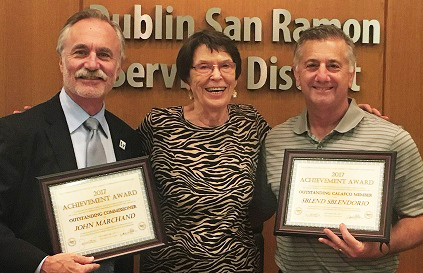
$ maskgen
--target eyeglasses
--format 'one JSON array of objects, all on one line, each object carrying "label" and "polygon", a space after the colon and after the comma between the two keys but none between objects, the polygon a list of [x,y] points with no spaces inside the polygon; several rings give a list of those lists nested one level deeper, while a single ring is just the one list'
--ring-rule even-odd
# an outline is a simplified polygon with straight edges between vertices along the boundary
[{"label": "eyeglasses", "polygon": [[199,73],[204,74],[211,74],[213,71],[215,66],[216,67],[217,67],[222,74],[228,74],[233,73],[236,67],[236,63],[232,62],[227,62],[223,63],[215,65],[216,64],[202,63],[191,67],[193,69]]}]

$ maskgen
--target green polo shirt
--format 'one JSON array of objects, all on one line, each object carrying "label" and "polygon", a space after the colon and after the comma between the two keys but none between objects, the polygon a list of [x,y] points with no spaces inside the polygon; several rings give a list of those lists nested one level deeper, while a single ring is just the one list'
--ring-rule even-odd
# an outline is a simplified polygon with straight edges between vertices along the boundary
[{"label": "green polo shirt", "polygon": [[[416,145],[410,135],[400,127],[364,111],[359,108],[354,100],[350,100],[349,109],[333,131],[320,141],[311,135],[307,120],[307,112],[292,118],[272,129],[269,133],[265,142],[266,163],[268,180],[275,194],[279,196],[280,184],[284,153],[284,149],[306,149],[345,150],[397,151],[397,160],[394,187],[394,197],[392,201],[394,210],[394,221],[401,217],[411,217],[423,214],[423,167],[422,160]],[[276,263],[283,272],[385,272],[395,272],[398,266],[398,255],[387,256],[377,260],[360,261],[348,258],[343,254],[322,243],[318,242],[317,238],[311,238],[292,236],[277,236]]]}]

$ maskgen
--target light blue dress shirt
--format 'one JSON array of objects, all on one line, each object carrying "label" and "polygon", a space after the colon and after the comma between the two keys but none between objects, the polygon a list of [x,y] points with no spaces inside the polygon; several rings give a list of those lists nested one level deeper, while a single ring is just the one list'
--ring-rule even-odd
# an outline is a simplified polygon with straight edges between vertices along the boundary
[{"label": "light blue dress shirt", "polygon": [[[71,137],[78,169],[85,168],[86,166],[86,149],[89,132],[83,125],[83,124],[90,116],[77,104],[69,97],[62,87],[59,97],[62,108],[64,112]],[[105,110],[105,106],[103,102],[103,107],[96,115],[92,116],[98,120],[102,129],[100,134],[100,138],[105,150],[106,158],[108,163],[116,161],[110,130],[104,115]],[[47,257],[45,257],[36,269],[35,273],[40,273],[42,265]]]},{"label": "light blue dress shirt", "polygon": [[[78,169],[86,167],[86,145],[89,134],[89,131],[82,125],[90,116],[77,104],[68,96],[66,92],[62,89],[59,96],[69,129],[76,158]],[[107,163],[114,162],[116,161],[113,145],[109,128],[104,115],[105,109],[104,103],[102,108],[96,115],[92,116],[98,120],[102,128],[100,136],[106,155]]]}]

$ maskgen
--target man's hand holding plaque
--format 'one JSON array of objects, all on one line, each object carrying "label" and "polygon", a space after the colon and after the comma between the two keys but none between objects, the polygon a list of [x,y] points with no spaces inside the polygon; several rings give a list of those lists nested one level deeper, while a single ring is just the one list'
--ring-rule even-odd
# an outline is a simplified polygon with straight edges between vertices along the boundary
[{"label": "man's hand holding plaque", "polygon": [[327,228],[323,230],[327,237],[328,238],[319,238],[319,241],[329,246],[351,258],[376,259],[388,254],[389,248],[387,244],[383,244],[376,242],[362,242],[357,240],[348,230],[346,225],[342,223],[339,227],[340,233],[341,231],[342,238],[335,234],[334,232]]},{"label": "man's hand holding plaque", "polygon": [[40,271],[41,273],[58,272],[64,273],[77,272],[90,272],[99,269],[100,265],[92,262],[94,261],[94,257],[86,257],[69,253],[60,253],[52,256],[48,256],[42,266]]}]

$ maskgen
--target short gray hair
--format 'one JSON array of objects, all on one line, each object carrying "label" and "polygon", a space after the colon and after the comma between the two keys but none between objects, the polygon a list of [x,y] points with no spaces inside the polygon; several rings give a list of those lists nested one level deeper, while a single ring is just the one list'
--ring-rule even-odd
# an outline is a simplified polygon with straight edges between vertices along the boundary
[{"label": "short gray hair", "polygon": [[316,27],[310,28],[302,32],[299,39],[296,44],[294,52],[294,65],[296,68],[301,58],[303,53],[302,51],[304,43],[312,40],[316,41],[333,40],[339,39],[345,41],[348,48],[347,57],[349,61],[350,69],[350,73],[355,66],[356,58],[355,51],[355,47],[353,41],[339,28],[333,25],[321,25]]},{"label": "short gray hair", "polygon": [[120,26],[116,23],[112,21],[98,10],[94,9],[88,9],[76,13],[69,18],[62,29],[59,35],[56,49],[57,53],[61,56],[64,48],[64,41],[71,27],[78,22],[85,19],[97,19],[105,22],[109,24],[115,31],[118,37],[120,44],[120,59],[122,62],[125,57],[125,40],[122,32]]}]

